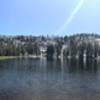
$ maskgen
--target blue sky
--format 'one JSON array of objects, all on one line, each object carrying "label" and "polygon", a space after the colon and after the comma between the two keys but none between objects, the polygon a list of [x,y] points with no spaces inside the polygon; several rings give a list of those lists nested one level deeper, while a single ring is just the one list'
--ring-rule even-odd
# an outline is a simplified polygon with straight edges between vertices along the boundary
[{"label": "blue sky", "polygon": [[[20,34],[27,35],[66,35],[75,34],[73,33],[93,32],[100,33],[100,0],[0,0],[0,34],[5,35],[22,35]],[[84,1],[83,2],[75,13],[74,13],[76,9],[80,2],[80,1]],[[71,20],[68,22],[69,18]],[[66,24],[67,22],[67,26]],[[65,23],[65,27],[64,25]]]}]

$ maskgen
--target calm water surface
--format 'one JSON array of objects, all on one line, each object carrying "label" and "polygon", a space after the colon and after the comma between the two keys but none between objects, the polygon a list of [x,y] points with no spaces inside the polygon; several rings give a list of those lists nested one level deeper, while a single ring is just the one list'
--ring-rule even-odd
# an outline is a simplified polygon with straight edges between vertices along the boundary
[{"label": "calm water surface", "polygon": [[75,60],[59,61],[61,60],[48,61],[45,59],[17,59],[13,60],[10,60],[0,61],[0,100],[100,100],[100,68],[99,66],[100,64],[92,60],[85,64],[80,61]]}]

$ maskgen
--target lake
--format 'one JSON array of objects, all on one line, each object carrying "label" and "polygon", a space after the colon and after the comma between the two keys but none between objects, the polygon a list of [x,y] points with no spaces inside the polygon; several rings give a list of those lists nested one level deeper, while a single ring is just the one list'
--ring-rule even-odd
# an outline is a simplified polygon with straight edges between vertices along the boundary
[{"label": "lake", "polygon": [[49,60],[49,61],[44,58],[43,59],[21,58],[22,59],[17,59],[0,61],[0,100],[100,100],[100,66],[99,68],[100,63],[93,60],[90,60],[86,63],[81,62],[83,61],[74,60],[76,59],[68,60],[64,60],[66,61],[60,60]]}]

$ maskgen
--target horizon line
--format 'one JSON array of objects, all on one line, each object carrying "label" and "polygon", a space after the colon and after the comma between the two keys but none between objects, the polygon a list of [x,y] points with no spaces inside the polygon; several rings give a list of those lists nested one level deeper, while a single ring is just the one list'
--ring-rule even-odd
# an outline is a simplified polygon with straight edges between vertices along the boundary
[{"label": "horizon line", "polygon": [[95,34],[93,35],[97,34],[95,35],[100,35],[100,33],[92,32],[78,32],[74,33],[68,34],[69,33],[61,35],[60,34],[56,35],[58,34],[53,35],[55,34],[40,34],[38,35],[30,33],[32,34],[7,34],[3,33],[1,34],[0,32],[0,36],[33,36],[37,37],[41,36],[50,37],[59,37],[70,36],[84,34]]}]

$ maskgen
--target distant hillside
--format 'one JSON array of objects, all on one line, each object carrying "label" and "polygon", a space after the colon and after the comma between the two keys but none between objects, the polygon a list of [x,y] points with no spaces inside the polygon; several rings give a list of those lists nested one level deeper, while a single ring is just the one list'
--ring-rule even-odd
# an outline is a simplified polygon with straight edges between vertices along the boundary
[{"label": "distant hillside", "polygon": [[50,56],[51,58],[51,55],[57,57],[57,58],[63,56],[64,58],[73,57],[78,57],[85,58],[83,57],[90,58],[96,58],[100,56],[100,35],[96,34],[95,34],[81,33],[83,34],[78,34],[70,36],[61,37],[55,36],[57,37],[53,37],[37,36],[39,37],[31,36],[0,36],[0,56],[17,56],[34,55],[40,55],[41,53],[41,52],[48,56],[48,57]]},{"label": "distant hillside", "polygon": [[66,40],[64,52],[64,54],[66,57],[70,56],[73,57],[77,57],[75,56],[79,57],[84,58],[85,55],[87,59],[88,58],[98,58],[96,57],[100,56],[100,35],[94,34],[76,34],[78,35],[69,36]]}]

